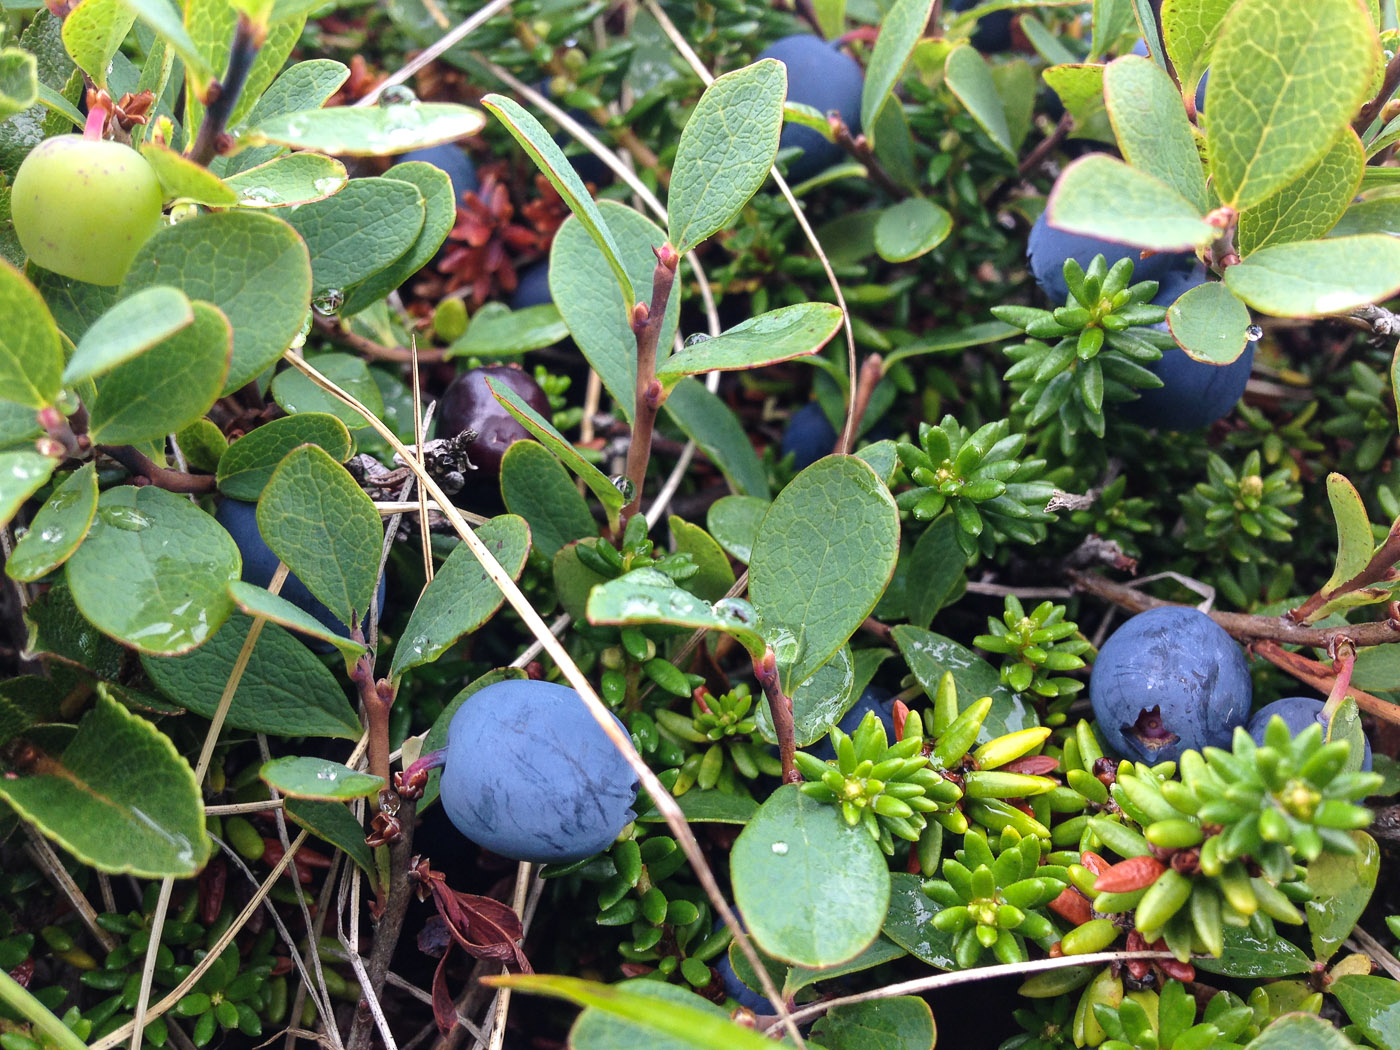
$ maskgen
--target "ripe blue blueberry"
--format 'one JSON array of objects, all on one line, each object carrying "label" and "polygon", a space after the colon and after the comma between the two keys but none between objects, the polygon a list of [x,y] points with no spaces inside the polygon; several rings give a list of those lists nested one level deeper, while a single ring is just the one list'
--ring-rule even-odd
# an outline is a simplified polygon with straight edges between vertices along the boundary
[{"label": "ripe blue blueberry", "polygon": [[517,287],[511,298],[509,305],[512,310],[519,310],[534,306],[550,304],[553,302],[549,282],[549,260],[543,260],[523,269],[518,276]]},{"label": "ripe blue blueberry", "polygon": [[[1012,39],[1012,21],[1014,12],[1010,10],[999,10],[980,19],[969,41],[978,51],[987,54],[1003,52],[1011,49]],[[952,0],[951,9],[956,12],[964,12],[978,6],[984,0]]]},{"label": "ripe blue blueberry", "polygon": [[1206,615],[1190,607],[1157,607],[1130,618],[1102,646],[1090,676],[1090,697],[1100,733],[1113,751],[1122,757],[1152,763],[1177,759],[1183,751],[1211,746],[1229,748],[1234,729],[1248,721],[1253,691],[1245,657],[1239,645]]},{"label": "ripe blue blueberry", "polygon": [[445,812],[461,833],[484,848],[511,859],[539,863],[567,862],[587,858],[605,849],[634,818],[632,807],[637,791],[636,776],[593,717],[576,691],[563,685],[529,680],[513,680],[493,684],[469,696],[451,719],[440,789]]},{"label": "ripe blue blueberry", "polygon": [[[1292,734],[1296,736],[1314,723],[1321,725],[1325,736],[1329,721],[1323,717],[1324,702],[1313,698],[1294,696],[1275,701],[1260,709],[1251,719],[1247,728],[1254,741],[1262,746],[1265,732],[1269,723],[1274,716],[1282,717]],[[1363,737],[1364,745],[1363,770],[1368,771],[1372,770],[1372,751],[1369,741]]]},{"label": "ripe blue blueberry", "polygon": [[791,453],[795,455],[794,466],[799,470],[805,469],[817,460],[831,454],[839,435],[828,419],[820,404],[813,400],[792,415],[782,438],[780,449],[781,457]]},{"label": "ripe blue blueberry", "polygon": [[[868,686],[858,699],[836,725],[847,735],[853,735],[867,713],[874,712],[884,725],[888,741],[894,743],[894,695],[879,686]],[[808,749],[814,756],[827,761],[835,760],[835,752],[828,734]]]},{"label": "ripe blue blueberry", "polygon": [[[1206,71],[1199,82],[1195,95],[1195,105],[1197,113],[1203,112],[1209,71]],[[1142,57],[1151,57],[1145,40],[1139,39],[1132,49],[1132,54]]]},{"label": "ripe blue blueberry", "polygon": [[[860,133],[861,98],[864,78],[860,65],[835,46],[814,35],[798,34],[779,39],[761,52],[757,59],[774,58],[786,64],[788,79],[787,101],[811,106],[824,114],[837,110],[853,135]],[[843,150],[813,129],[789,123],[784,126],[780,140],[780,149],[801,148],[804,152],[788,166],[790,181],[804,181],[836,163],[842,156]]]},{"label": "ripe blue blueberry", "polygon": [[455,144],[447,143],[408,152],[397,159],[404,162],[416,161],[429,163],[446,173],[451,183],[456,203],[461,204],[462,195],[467,192],[475,192],[479,186],[477,174],[473,163],[465,151]]},{"label": "ripe blue blueberry", "polygon": [[[256,519],[256,504],[224,497],[216,510],[214,517],[230,534],[239,548],[242,558],[242,581],[264,588],[271,582],[280,560],[262,538]],[[335,633],[348,637],[351,631],[328,607],[316,599],[297,576],[288,574],[279,594]],[[330,652],[334,647],[322,641],[301,636],[308,646],[317,652]],[[382,576],[379,583],[378,600],[382,612],[386,595],[385,582]]]},{"label": "ripe blue blueberry", "polygon": [[1140,259],[1141,249],[1053,228],[1048,223],[1046,214],[1042,213],[1033,226],[1029,236],[1027,254],[1033,276],[1048,298],[1056,305],[1064,304],[1069,294],[1063,275],[1063,263],[1071,257],[1086,268],[1096,255],[1102,254],[1110,267],[1120,259],[1131,258],[1134,263],[1133,281],[1153,280],[1161,282],[1174,272],[1188,272],[1198,264],[1194,253],[1156,253]]},{"label": "ripe blue blueberry", "polygon": [[[1164,383],[1162,387],[1144,391],[1126,410],[1133,420],[1143,425],[1178,431],[1192,430],[1211,424],[1229,414],[1242,396],[1252,368],[1255,347],[1251,342],[1235,361],[1227,365],[1216,365],[1195,360],[1178,347],[1165,350],[1160,360],[1148,366]],[[1206,282],[1205,270],[1199,267],[1191,273],[1169,272],[1162,281],[1152,304],[1168,307],[1186,291]],[[1166,329],[1165,321],[1159,328]]]}]

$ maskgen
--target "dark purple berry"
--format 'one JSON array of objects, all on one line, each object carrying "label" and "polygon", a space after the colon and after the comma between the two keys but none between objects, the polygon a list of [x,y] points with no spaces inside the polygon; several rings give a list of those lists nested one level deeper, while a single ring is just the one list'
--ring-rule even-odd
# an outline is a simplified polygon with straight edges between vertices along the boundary
[{"label": "dark purple berry", "polygon": [[[1321,724],[1325,736],[1329,721],[1323,717],[1324,702],[1313,698],[1296,696],[1279,699],[1267,705],[1254,714],[1248,725],[1248,732],[1257,744],[1263,745],[1265,732],[1271,719],[1276,716],[1283,718],[1292,735],[1296,736],[1313,724]],[[1363,736],[1364,745],[1363,770],[1368,771],[1372,770],[1372,750],[1369,741]]]},{"label": "dark purple berry", "polygon": [[[853,135],[860,133],[861,99],[865,76],[859,64],[835,46],[814,35],[798,34],[779,39],[761,52],[756,59],[773,58],[785,63],[788,75],[788,101],[810,106],[825,114],[836,110]],[[784,126],[780,140],[780,149],[801,148],[804,152],[789,164],[788,173],[792,181],[804,181],[841,160],[843,149],[811,128],[789,123]]]},{"label": "dark purple berry", "polygon": [[493,396],[486,382],[487,378],[498,388],[509,388],[539,414],[548,420],[551,411],[547,396],[531,376],[520,369],[504,365],[491,365],[473,369],[459,376],[448,387],[438,404],[437,433],[440,437],[454,436],[468,429],[476,430],[477,437],[468,447],[469,458],[478,469],[492,475],[499,474],[502,459],[507,448],[516,441],[527,439],[530,435]]}]

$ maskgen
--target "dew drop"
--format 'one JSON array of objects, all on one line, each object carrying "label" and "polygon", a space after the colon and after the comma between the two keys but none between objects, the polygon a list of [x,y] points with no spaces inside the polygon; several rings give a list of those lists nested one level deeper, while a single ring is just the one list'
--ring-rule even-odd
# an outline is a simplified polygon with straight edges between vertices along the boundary
[{"label": "dew drop", "polygon": [[386,86],[378,98],[378,105],[383,108],[399,105],[413,104],[418,101],[417,97],[411,89],[403,84]]},{"label": "dew drop", "polygon": [[150,518],[131,508],[118,506],[111,506],[100,508],[99,514],[103,521],[112,526],[127,531],[141,531],[153,524]]},{"label": "dew drop", "polygon": [[66,538],[66,530],[56,527],[51,527],[42,528],[39,535],[41,540],[47,544],[57,544],[63,542]]},{"label": "dew drop", "polygon": [[339,289],[332,288],[324,291],[315,296],[311,302],[312,308],[319,314],[323,316],[332,316],[337,313],[343,304],[345,299],[344,293]]},{"label": "dew drop", "polygon": [[697,332],[688,336],[684,341],[683,346],[689,348],[696,346],[710,339],[711,335],[701,332]]},{"label": "dew drop", "polygon": [[778,841],[771,844],[771,851],[777,855],[786,855],[789,848],[787,843],[782,841]]},{"label": "dew drop", "polygon": [[629,501],[635,497],[635,487],[628,477],[622,474],[614,475],[609,478],[610,482],[614,485],[623,496],[625,500]]},{"label": "dew drop", "polygon": [[1263,328],[1256,324],[1250,324],[1246,330],[1246,337],[1249,342],[1257,342],[1263,335]]},{"label": "dew drop", "polygon": [[327,769],[323,769],[318,771],[316,775],[318,780],[334,782],[337,778],[337,773],[333,770]]}]

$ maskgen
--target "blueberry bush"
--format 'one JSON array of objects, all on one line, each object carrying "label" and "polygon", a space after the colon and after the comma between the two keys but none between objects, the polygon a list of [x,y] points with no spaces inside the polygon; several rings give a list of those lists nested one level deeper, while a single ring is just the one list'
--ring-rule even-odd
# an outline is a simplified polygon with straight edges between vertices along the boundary
[{"label": "blueberry bush", "polygon": [[1246,1050],[1400,1049],[1400,593],[1399,382],[1400,30],[1395,3],[1348,0],[798,0],[491,0],[0,0],[0,1049],[51,1050],[284,1046],[686,1048]]}]

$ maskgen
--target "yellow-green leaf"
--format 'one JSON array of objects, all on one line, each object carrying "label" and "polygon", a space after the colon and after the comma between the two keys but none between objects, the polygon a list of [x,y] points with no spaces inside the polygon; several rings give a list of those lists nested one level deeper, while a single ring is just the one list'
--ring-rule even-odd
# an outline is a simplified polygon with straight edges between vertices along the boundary
[{"label": "yellow-green leaf", "polygon": [[1214,239],[1218,231],[1201,217],[1199,208],[1161,180],[1106,155],[1096,154],[1076,160],[1062,173],[1047,203],[1047,219],[1054,227],[1111,241],[1162,251],[1180,251],[1202,247]]},{"label": "yellow-green leaf", "polygon": [[1373,551],[1373,539],[1368,516],[1360,494],[1344,475],[1335,472],[1328,475],[1326,484],[1337,532],[1338,548],[1334,571],[1322,588],[1325,593],[1356,577],[1370,562]]},{"label": "yellow-green leaf", "polygon": [[1239,264],[1226,269],[1224,281],[1237,296],[1258,310],[1279,317],[1306,317],[1340,313],[1368,303],[1384,300],[1400,289],[1400,239],[1372,234],[1279,244],[1260,249]]},{"label": "yellow-green leaf", "polygon": [[1246,257],[1256,250],[1270,244],[1306,240],[1321,237],[1333,228],[1347,210],[1359,187],[1366,161],[1359,137],[1348,127],[1323,157],[1314,165],[1282,190],[1239,215],[1236,243],[1241,255]]},{"label": "yellow-green leaf", "polygon": [[1193,359],[1215,365],[1226,365],[1237,359],[1247,346],[1250,315],[1247,307],[1221,282],[1208,281],[1188,290],[1168,308],[1167,321],[1170,332],[1185,352]]},{"label": "yellow-green leaf", "polygon": [[1158,178],[1195,206],[1198,211],[1204,211],[1208,204],[1205,175],[1191,126],[1180,103],[1180,94],[1170,76],[1151,60],[1130,54],[1111,62],[1104,71],[1104,89],[1107,107],[1122,155],[1130,165]]},{"label": "yellow-green leaf", "polygon": [[1212,59],[1206,101],[1210,161],[1215,187],[1222,202],[1243,211],[1288,185],[1322,157],[1353,117],[1366,94],[1380,53],[1376,30],[1364,8],[1352,0],[1238,0],[1222,21]]}]

